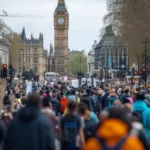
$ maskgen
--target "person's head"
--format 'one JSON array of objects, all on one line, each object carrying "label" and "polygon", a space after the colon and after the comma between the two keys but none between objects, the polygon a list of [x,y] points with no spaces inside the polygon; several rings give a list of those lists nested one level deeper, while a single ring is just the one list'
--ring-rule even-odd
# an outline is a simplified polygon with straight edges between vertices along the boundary
[{"label": "person's head", "polygon": [[68,115],[73,116],[74,116],[77,111],[77,102],[73,101],[69,101],[68,104],[68,108],[67,106],[68,110]]},{"label": "person's head", "polygon": [[127,103],[123,104],[122,108],[128,113],[131,113],[132,111],[132,105],[130,103]]},{"label": "person's head", "polygon": [[128,125],[129,128],[131,128],[131,122],[127,112],[125,110],[121,108],[112,108],[108,110],[109,115],[108,118],[113,118],[118,119],[123,122],[127,125]]},{"label": "person's head", "polygon": [[79,114],[86,120],[88,120],[90,116],[90,112],[87,105],[84,103],[80,103],[78,109]]},{"label": "person's head", "polygon": [[84,90],[82,89],[81,88],[80,93],[84,94]]},{"label": "person's head", "polygon": [[78,98],[79,95],[79,92],[77,90],[75,94]]},{"label": "person's head", "polygon": [[28,96],[28,103],[26,104],[34,106],[38,108],[40,108],[41,104],[41,99],[40,95],[39,95],[35,93],[31,94]]},{"label": "person's head", "polygon": [[148,87],[147,92],[150,93],[150,87]]},{"label": "person's head", "polygon": [[54,85],[54,89],[58,89],[58,85]]},{"label": "person's head", "polygon": [[97,95],[101,95],[102,96],[104,92],[102,91],[104,90],[98,90]]},{"label": "person's head", "polygon": [[71,94],[70,90],[67,90],[67,95],[70,95]]},{"label": "person's head", "polygon": [[48,97],[44,97],[42,101],[42,106],[45,107],[50,107],[49,97],[48,99]]},{"label": "person's head", "polygon": [[108,118],[109,114],[108,110],[103,110],[100,114],[100,120],[101,122]]},{"label": "person's head", "polygon": [[136,95],[136,99],[139,100],[144,100],[145,98],[145,96],[143,92],[138,92]]},{"label": "person's head", "polygon": [[71,91],[71,95],[75,95],[75,90],[73,88]]},{"label": "person's head", "polygon": [[49,90],[46,91],[47,96],[50,96],[51,95],[51,91]]},{"label": "person's head", "polygon": [[129,93],[129,89],[127,87],[124,92],[126,93],[124,94],[128,94]]},{"label": "person's head", "polygon": [[130,97],[126,97],[123,101],[122,103],[125,104],[131,104],[132,106],[133,102],[133,99]]},{"label": "person's head", "polygon": [[21,100],[22,104],[25,105],[28,103],[28,98],[24,96]]},{"label": "person's head", "polygon": [[40,95],[43,95],[44,91],[43,93],[43,90],[40,90]]},{"label": "person's head", "polygon": [[117,108],[121,108],[122,106],[121,101],[119,100],[115,100],[113,103],[113,107]]},{"label": "person's head", "polygon": [[52,93],[52,97],[56,98],[57,96],[56,90],[53,90]]},{"label": "person's head", "polygon": [[4,112],[3,112],[1,116],[1,118],[7,126],[8,124],[9,126],[9,124],[12,119],[12,115],[10,113]]},{"label": "person's head", "polygon": [[87,95],[91,95],[91,90],[89,89],[87,89],[86,92]]}]

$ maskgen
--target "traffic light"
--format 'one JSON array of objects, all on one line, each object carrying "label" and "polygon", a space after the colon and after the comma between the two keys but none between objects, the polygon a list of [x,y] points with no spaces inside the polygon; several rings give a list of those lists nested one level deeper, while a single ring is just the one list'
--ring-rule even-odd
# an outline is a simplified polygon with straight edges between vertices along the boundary
[{"label": "traffic light", "polygon": [[7,76],[7,64],[3,64],[3,72],[2,70],[3,74],[3,78],[6,78]]},{"label": "traffic light", "polygon": [[146,71],[145,67],[144,69],[143,67],[142,72],[145,73]]}]

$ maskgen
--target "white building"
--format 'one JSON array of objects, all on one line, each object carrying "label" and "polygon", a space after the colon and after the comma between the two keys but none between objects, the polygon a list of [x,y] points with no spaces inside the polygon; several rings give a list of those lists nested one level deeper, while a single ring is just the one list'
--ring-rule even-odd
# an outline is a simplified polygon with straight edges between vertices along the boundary
[{"label": "white building", "polygon": [[89,76],[92,76],[94,74],[95,70],[95,47],[97,46],[97,42],[95,39],[93,46],[92,44],[92,49],[89,51],[87,61],[88,68],[88,72]]},{"label": "white building", "polygon": [[8,66],[9,62],[9,47],[10,45],[9,40],[9,36],[4,30],[0,30],[0,62],[3,64],[7,64]]}]

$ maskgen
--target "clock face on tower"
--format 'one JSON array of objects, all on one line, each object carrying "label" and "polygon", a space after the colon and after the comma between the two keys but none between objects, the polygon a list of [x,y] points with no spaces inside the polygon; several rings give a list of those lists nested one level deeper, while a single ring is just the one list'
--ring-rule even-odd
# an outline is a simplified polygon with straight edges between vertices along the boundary
[{"label": "clock face on tower", "polygon": [[58,18],[57,22],[60,24],[63,24],[64,22],[64,18],[60,17],[62,18]]}]

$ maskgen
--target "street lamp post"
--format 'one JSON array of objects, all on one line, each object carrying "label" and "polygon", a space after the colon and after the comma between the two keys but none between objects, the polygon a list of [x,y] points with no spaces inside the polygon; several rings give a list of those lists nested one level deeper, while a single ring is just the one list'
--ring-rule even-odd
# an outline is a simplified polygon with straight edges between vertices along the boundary
[{"label": "street lamp post", "polygon": [[99,62],[99,80],[101,80],[101,62]]},{"label": "street lamp post", "polygon": [[[140,62],[139,53],[138,55],[138,76],[141,76],[140,75],[140,63],[139,60]],[[140,77],[139,77],[139,81],[138,86],[140,86]]]},{"label": "street lamp post", "polygon": [[147,61],[147,47],[148,41],[146,39],[145,41],[141,43],[145,44],[145,54],[144,55],[145,59],[144,64],[145,62],[145,87],[146,89],[147,77],[147,63],[146,65]]}]

